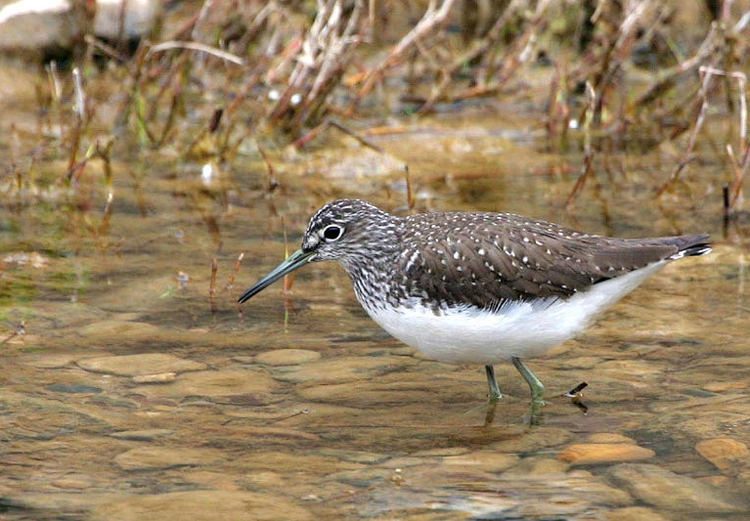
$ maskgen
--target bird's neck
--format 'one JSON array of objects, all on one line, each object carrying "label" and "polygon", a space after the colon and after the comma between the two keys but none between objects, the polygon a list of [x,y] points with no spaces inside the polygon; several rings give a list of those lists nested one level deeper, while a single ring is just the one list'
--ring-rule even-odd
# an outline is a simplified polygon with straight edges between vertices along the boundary
[{"label": "bird's neck", "polygon": [[[357,298],[363,307],[373,309],[397,304],[399,294],[393,291],[393,286],[399,282],[395,279],[399,256],[402,252],[401,241],[398,225],[394,222],[392,227],[384,227],[382,221],[379,226],[374,227],[368,239],[376,247],[366,248],[349,254],[338,261],[352,280],[355,293]],[[395,221],[399,218],[390,217]]]}]

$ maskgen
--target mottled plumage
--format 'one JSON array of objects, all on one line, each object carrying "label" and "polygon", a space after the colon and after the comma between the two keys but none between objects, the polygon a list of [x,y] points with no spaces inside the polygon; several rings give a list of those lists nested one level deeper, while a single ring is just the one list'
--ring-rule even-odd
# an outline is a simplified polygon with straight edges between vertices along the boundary
[{"label": "mottled plumage", "polygon": [[302,243],[302,248],[240,298],[242,303],[285,274],[311,261],[338,260],[352,280],[357,298],[371,317],[394,336],[441,361],[463,363],[470,362],[486,364],[492,394],[499,394],[490,365],[504,359],[512,359],[532,387],[537,384],[530,382],[520,358],[538,355],[583,330],[591,318],[634,289],[645,279],[671,260],[710,252],[707,235],[697,235],[640,239],[619,239],[587,234],[557,225],[512,214],[463,212],[417,214],[404,217],[393,216],[362,200],[338,200],[323,207],[312,217]]}]

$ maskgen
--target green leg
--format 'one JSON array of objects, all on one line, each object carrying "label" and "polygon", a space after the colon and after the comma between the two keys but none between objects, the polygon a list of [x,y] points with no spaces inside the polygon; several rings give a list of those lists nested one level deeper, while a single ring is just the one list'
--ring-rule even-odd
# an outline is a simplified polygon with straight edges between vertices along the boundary
[{"label": "green leg", "polygon": [[500,389],[495,376],[494,367],[491,365],[486,365],[485,368],[488,382],[489,390],[489,402],[497,402],[502,396]]},{"label": "green leg", "polygon": [[544,396],[545,388],[543,384],[523,362],[518,357],[512,357],[512,361],[514,365],[524,378],[530,387],[532,396],[532,403],[544,405]]}]

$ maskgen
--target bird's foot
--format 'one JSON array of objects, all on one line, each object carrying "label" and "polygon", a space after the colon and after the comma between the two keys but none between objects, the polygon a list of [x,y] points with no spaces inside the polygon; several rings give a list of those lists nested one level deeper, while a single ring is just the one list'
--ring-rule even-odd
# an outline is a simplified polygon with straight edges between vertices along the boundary
[{"label": "bird's foot", "polygon": [[583,395],[582,390],[588,386],[587,382],[582,382],[566,393],[562,394],[561,397],[565,397],[570,398],[572,403],[577,407],[586,415],[588,408],[582,401]]}]

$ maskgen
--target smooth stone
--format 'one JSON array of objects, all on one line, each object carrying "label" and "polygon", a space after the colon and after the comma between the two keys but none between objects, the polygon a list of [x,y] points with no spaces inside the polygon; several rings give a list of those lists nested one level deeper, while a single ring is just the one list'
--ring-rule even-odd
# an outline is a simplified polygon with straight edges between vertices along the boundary
[{"label": "smooth stone", "polygon": [[56,392],[74,394],[97,394],[102,392],[102,388],[87,385],[77,384],[52,384],[45,387],[46,390]]},{"label": "smooth stone", "polygon": [[67,476],[53,481],[52,485],[57,488],[67,490],[83,490],[91,488],[94,484],[91,479],[82,477]]},{"label": "smooth stone", "polygon": [[243,418],[256,419],[268,422],[284,421],[290,424],[297,424],[298,420],[303,422],[307,422],[309,418],[333,417],[340,418],[352,415],[353,408],[341,406],[318,403],[296,402],[277,407],[262,407],[227,409],[223,411],[224,415],[234,418]]},{"label": "smooth stone", "polygon": [[[14,264],[18,267],[30,266],[36,269],[41,269],[46,267],[49,261],[49,257],[43,255],[37,252],[33,252],[29,253],[25,252],[9,252],[2,258],[2,262],[8,264]],[[0,14],[0,28],[4,28],[2,23],[7,20],[4,19],[2,14]],[[4,12],[4,6],[0,9],[0,13]],[[0,37],[0,42],[2,41],[2,37]]]},{"label": "smooth stone", "polygon": [[286,473],[276,472],[264,470],[260,470],[245,474],[242,478],[243,483],[253,486],[253,485],[266,488],[275,488],[276,490],[280,490],[289,485],[289,475]]},{"label": "smooth stone", "polygon": [[247,482],[246,475],[239,479],[237,475],[231,472],[223,472],[215,470],[207,470],[199,468],[193,470],[189,469],[185,469],[180,472],[181,475],[186,481],[197,484],[204,489],[233,490],[241,490],[242,488],[239,482]]},{"label": "smooth stone", "polygon": [[114,461],[122,470],[149,470],[175,468],[185,466],[196,466],[214,463],[226,456],[220,450],[205,449],[150,447],[139,447],[122,453],[115,456]]},{"label": "smooth stone", "polygon": [[334,448],[327,449],[325,448],[320,450],[320,455],[332,457],[338,460],[355,463],[365,464],[369,465],[382,463],[391,457],[387,454],[351,450],[333,449]]},{"label": "smooth stone", "polygon": [[314,362],[300,366],[282,366],[273,371],[274,377],[280,380],[296,383],[339,383],[351,380],[356,380],[393,371],[394,367],[404,367],[416,362],[408,358],[387,356],[377,357],[359,357],[342,357]]},{"label": "smooth stone", "polygon": [[723,392],[734,390],[739,390],[744,389],[748,387],[748,382],[744,381],[729,381],[727,382],[714,382],[703,385],[702,389],[712,392],[718,393]]},{"label": "smooth stone", "polygon": [[148,375],[156,373],[198,371],[206,369],[206,364],[192,360],[184,359],[165,353],[145,353],[140,354],[85,358],[77,361],[77,365],[87,371],[125,376]]},{"label": "smooth stone", "polygon": [[160,373],[141,375],[137,375],[132,377],[133,382],[137,383],[152,384],[170,383],[176,380],[177,374],[174,372],[168,372],[164,373]]},{"label": "smooth stone", "polygon": [[408,403],[427,403],[435,398],[434,387],[430,388],[427,384],[416,384],[412,382],[393,382],[384,377],[374,379],[370,381],[362,381],[361,375],[359,380],[349,379],[342,384],[321,382],[295,390],[301,398],[314,402],[329,402],[343,404],[350,407],[371,407],[378,404],[390,406],[394,403],[404,403],[404,397],[408,396]]},{"label": "smooth stone", "polygon": [[609,469],[609,475],[614,482],[622,487],[638,499],[652,506],[667,510],[688,512],[692,515],[698,512],[723,513],[731,513],[746,512],[748,507],[746,501],[733,495],[728,491],[711,486],[689,477],[679,475],[655,465],[647,464],[624,463]]},{"label": "smooth stone", "polygon": [[653,380],[661,377],[664,372],[660,364],[653,361],[645,360],[634,360],[627,359],[623,360],[612,360],[600,363],[596,367],[598,373],[608,376],[616,377],[623,381],[633,382],[635,380],[641,383]]},{"label": "smooth stone", "polygon": [[156,335],[161,331],[159,327],[148,323],[140,322],[116,320],[104,320],[94,322],[88,325],[81,327],[77,332],[84,337],[102,337],[109,345],[116,337],[125,337],[129,340],[136,338],[148,337]]},{"label": "smooth stone", "polygon": [[391,458],[383,462],[380,466],[384,468],[393,469],[402,469],[412,467],[421,467],[429,463],[433,463],[437,460],[434,458],[427,458],[411,456],[401,456],[397,457]]},{"label": "smooth stone", "polygon": [[160,8],[160,2],[153,0],[97,0],[93,27],[94,35],[112,41],[117,41],[123,37],[127,40],[147,36],[151,31],[156,21]]},{"label": "smooth stone", "polygon": [[334,480],[341,483],[358,488],[367,489],[387,481],[394,474],[394,470],[385,468],[375,467],[367,467],[367,468],[343,471],[327,474],[326,479],[330,480]]},{"label": "smooth stone", "polygon": [[522,477],[560,475],[564,475],[570,466],[561,461],[547,458],[528,457],[520,460],[517,465],[513,466],[503,473],[503,477]]},{"label": "smooth stone", "polygon": [[440,447],[419,451],[414,452],[410,455],[418,457],[444,457],[462,455],[471,453],[471,449],[461,446],[456,446],[454,447]]},{"label": "smooth stone", "polygon": [[573,465],[588,465],[603,464],[633,461],[639,461],[652,458],[656,455],[653,450],[627,443],[586,443],[571,445],[565,448],[559,455],[559,459],[570,463]]},{"label": "smooth stone", "polygon": [[0,11],[0,48],[4,54],[8,52],[16,52],[41,51],[46,48],[57,46],[65,48],[73,45],[74,41],[82,36],[87,24],[85,7],[74,9],[71,2],[47,1],[38,0],[34,2],[19,0],[15,2],[5,2]]},{"label": "smooth stone", "polygon": [[556,447],[564,445],[570,442],[576,436],[568,430],[554,427],[538,427],[532,431],[523,433],[510,439],[493,443],[488,446],[488,450],[501,452],[518,453],[534,452],[551,447]]},{"label": "smooth stone", "polygon": [[503,471],[517,464],[519,460],[518,456],[512,454],[502,453],[474,452],[472,453],[443,457],[442,460],[443,465],[475,468],[487,472],[498,472]]},{"label": "smooth stone", "polygon": [[199,518],[203,521],[276,521],[282,519],[301,521],[313,521],[313,517],[306,509],[290,502],[289,498],[279,495],[239,491],[215,490],[195,490],[148,495],[135,495],[99,506],[93,511],[92,519],[96,521],[163,521],[173,519]]},{"label": "smooth stone", "polygon": [[697,479],[702,482],[711,485],[718,487],[722,487],[726,485],[730,484],[730,478],[724,475],[714,475],[712,476],[705,476]]},{"label": "smooth stone", "polygon": [[600,357],[590,356],[579,356],[581,357],[563,358],[559,366],[560,368],[571,369],[590,369],[595,367],[599,364],[603,362],[604,359]]},{"label": "smooth stone", "polygon": [[276,366],[296,365],[315,361],[321,358],[321,354],[315,351],[300,349],[279,349],[258,354],[255,358],[256,362],[262,364]]},{"label": "smooth stone", "polygon": [[232,431],[232,426],[227,426],[225,430],[228,436],[233,435],[242,440],[251,439],[259,442],[263,438],[266,444],[271,440],[275,440],[279,442],[287,439],[286,443],[298,443],[302,441],[307,441],[320,442],[320,436],[297,429],[280,427],[250,427],[238,426]]},{"label": "smooth stone", "polygon": [[713,464],[720,470],[724,472],[736,467],[741,462],[747,463],[750,459],[750,452],[745,444],[729,438],[715,438],[717,439],[703,440],[696,445],[696,449],[698,453]]},{"label": "smooth stone", "polygon": [[608,511],[605,514],[606,521],[670,521],[647,507],[626,507]]},{"label": "smooth stone", "polygon": [[591,443],[627,443],[634,444],[636,443],[634,439],[626,436],[615,433],[593,433],[587,437],[587,441]]},{"label": "smooth stone", "polygon": [[282,473],[286,471],[299,472],[302,468],[307,473],[325,475],[344,470],[354,470],[368,467],[364,464],[350,461],[345,461],[332,457],[288,453],[279,451],[260,451],[235,458],[234,463],[242,467],[244,471],[254,473],[258,470],[265,470]]},{"label": "smooth stone", "polygon": [[[264,373],[258,371],[237,369],[237,370],[204,371],[181,374],[172,384],[163,386],[145,385],[135,388],[147,396],[166,397],[177,397],[192,396],[215,397],[238,395],[246,395],[270,393],[278,387],[278,383],[271,377]],[[262,397],[258,397],[260,402],[265,402]]]},{"label": "smooth stone", "polygon": [[116,432],[109,435],[113,438],[140,441],[151,441],[157,438],[172,435],[174,431],[170,429],[160,429],[157,428],[153,429],[132,430]]},{"label": "smooth stone", "polygon": [[46,354],[36,356],[33,358],[26,356],[22,364],[38,368],[44,368],[53,369],[71,366],[75,361],[74,355],[70,354],[56,355],[45,353]]},{"label": "smooth stone", "polygon": [[[110,42],[140,38],[150,33],[153,27],[160,9],[159,2],[152,0],[99,0],[91,3],[96,7],[90,11],[82,6],[86,5],[73,1],[45,0],[19,0],[14,2],[0,2],[4,5],[0,9],[0,49],[4,52],[12,51],[17,52],[28,51],[41,52],[46,49],[71,49],[86,34],[91,33]],[[92,21],[89,16],[89,12],[94,14]]]},{"label": "smooth stone", "polygon": [[3,509],[0,518],[4,521],[9,518],[3,517],[6,512],[21,514],[14,519],[33,520],[55,520],[75,518],[82,519],[82,512],[88,512],[95,507],[122,498],[122,492],[95,492],[88,488],[84,494],[79,490],[71,489],[65,492],[52,493],[48,490],[40,493],[35,492],[31,493],[20,492],[11,495],[3,489]]}]

